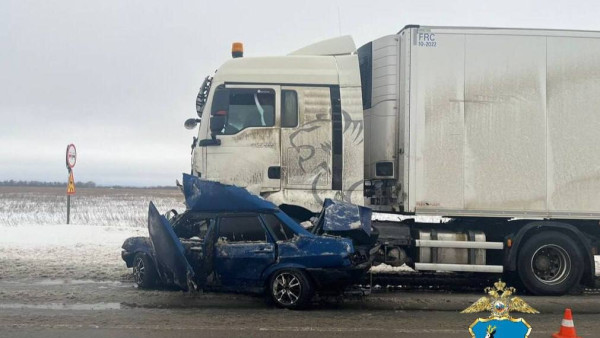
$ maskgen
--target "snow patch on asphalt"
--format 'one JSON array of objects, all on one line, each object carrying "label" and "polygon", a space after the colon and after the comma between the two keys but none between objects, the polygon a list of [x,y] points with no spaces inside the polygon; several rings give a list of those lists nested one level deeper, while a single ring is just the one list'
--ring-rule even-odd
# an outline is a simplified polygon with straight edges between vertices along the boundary
[{"label": "snow patch on asphalt", "polygon": [[384,263],[382,263],[376,266],[372,266],[369,271],[369,272],[374,274],[383,273],[400,273],[415,272],[415,270],[405,264],[401,266],[397,267],[391,266]]},{"label": "snow patch on asphalt", "polygon": [[0,277],[5,280],[34,279],[41,279],[48,283],[53,280],[60,279],[60,283],[70,282],[79,283],[83,281],[117,281],[129,279],[129,272],[121,258],[121,245],[126,238],[134,236],[147,236],[148,232],[146,228],[128,227],[112,227],[88,225],[47,225],[40,225],[0,226]]},{"label": "snow patch on asphalt", "polygon": [[121,309],[121,303],[105,303],[83,304],[79,303],[75,304],[55,303],[39,304],[32,304],[10,303],[6,303],[4,304],[0,304],[0,309],[16,309],[57,310],[77,310],[75,311],[88,310],[92,311],[101,310],[116,310]]},{"label": "snow patch on asphalt", "polygon": [[125,286],[129,286],[119,281],[111,281],[85,280],[80,280],[74,279],[76,280],[66,279],[46,279],[32,283],[30,284],[37,285],[49,286],[64,285],[88,285],[92,284],[95,285],[112,286],[116,287]]},{"label": "snow patch on asphalt", "polygon": [[443,217],[437,216],[409,216],[396,214],[386,213],[380,213],[374,212],[372,215],[372,220],[377,221],[387,221],[400,222],[407,219],[413,219],[417,222],[424,223],[444,223],[450,220],[450,218]]},{"label": "snow patch on asphalt", "polygon": [[38,248],[42,248],[54,246],[80,246],[89,244],[105,246],[112,246],[117,244],[119,248],[125,238],[132,236],[140,236],[148,233],[146,228],[124,227],[114,227],[74,224],[68,225],[29,225],[7,226],[0,226],[0,247]]}]

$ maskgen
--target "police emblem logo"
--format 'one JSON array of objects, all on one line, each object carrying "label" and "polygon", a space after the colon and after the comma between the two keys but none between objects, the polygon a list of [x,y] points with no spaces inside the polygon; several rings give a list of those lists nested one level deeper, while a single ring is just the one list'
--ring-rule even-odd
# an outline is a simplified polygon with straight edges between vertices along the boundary
[{"label": "police emblem logo", "polygon": [[500,280],[494,284],[494,287],[488,287],[483,290],[489,295],[482,297],[466,309],[460,313],[490,312],[489,318],[479,318],[469,327],[469,331],[472,337],[477,338],[509,338],[528,337],[532,329],[530,325],[522,318],[515,319],[510,316],[510,312],[540,313],[530,306],[520,297],[512,296],[515,293],[516,289],[512,287],[507,287],[505,283]]}]

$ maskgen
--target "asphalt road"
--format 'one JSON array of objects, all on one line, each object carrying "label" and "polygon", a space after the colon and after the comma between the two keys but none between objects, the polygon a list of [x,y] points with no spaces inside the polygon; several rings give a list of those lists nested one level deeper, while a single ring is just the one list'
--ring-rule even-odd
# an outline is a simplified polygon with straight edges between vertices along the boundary
[{"label": "asphalt road", "polygon": [[[2,337],[200,337],[377,337],[464,337],[469,337],[467,328],[475,317],[450,312],[342,310],[313,310],[299,313],[274,309],[210,309],[178,310],[162,309],[109,310],[81,313],[66,311],[41,311],[27,312],[26,316],[18,311],[10,315],[2,314],[4,324],[0,325]],[[533,329],[531,337],[550,337],[560,324],[560,316],[548,315],[526,316]],[[575,319],[579,337],[597,337],[598,315],[578,315]],[[12,323],[4,323],[5,319]]]},{"label": "asphalt road", "polygon": [[[377,293],[362,299],[352,299],[339,303],[318,303],[307,311],[290,311],[267,306],[262,298],[240,295],[200,294],[188,294],[178,291],[138,290],[129,283],[78,281],[4,281],[0,280],[0,337],[209,337],[416,337],[468,337],[468,326],[478,317],[486,317],[487,314],[459,314],[461,310],[483,295],[474,293],[416,292]],[[600,295],[587,293],[582,295],[558,297],[540,297],[524,296],[526,301],[540,310],[541,314],[534,315],[528,314],[522,315],[533,327],[532,337],[548,337],[559,328],[565,307],[572,307],[578,335],[582,337],[598,337],[600,329]]]}]

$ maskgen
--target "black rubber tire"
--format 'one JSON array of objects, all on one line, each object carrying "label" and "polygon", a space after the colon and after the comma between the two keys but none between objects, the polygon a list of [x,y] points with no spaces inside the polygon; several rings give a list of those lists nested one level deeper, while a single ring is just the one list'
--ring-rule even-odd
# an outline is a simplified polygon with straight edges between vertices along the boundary
[{"label": "black rubber tire", "polygon": [[[533,294],[538,295],[564,295],[574,287],[578,285],[582,277],[584,269],[584,261],[583,256],[576,242],[566,234],[555,231],[550,231],[539,233],[534,235],[525,242],[521,248],[518,255],[517,267],[518,275],[526,289]],[[558,265],[559,273],[562,269],[562,265],[565,265],[564,271],[554,276],[555,272],[549,272],[550,276],[541,276],[545,273],[542,269],[538,269],[536,274],[535,262],[539,261],[547,267],[551,265],[557,267],[556,261],[564,261],[564,263]],[[549,256],[554,257],[554,260],[548,259]],[[537,257],[544,257],[541,259],[534,259]],[[546,272],[552,269],[546,268]]]},{"label": "black rubber tire", "polygon": [[[309,306],[314,294],[314,289],[311,282],[303,271],[293,269],[277,270],[270,278],[267,290],[269,293],[269,297],[276,306],[294,310],[304,309]],[[288,281],[287,289],[292,293],[297,295],[297,300],[285,294],[280,294],[282,286],[285,290],[286,287],[280,283],[282,275],[284,280]],[[294,284],[289,282],[291,276],[291,281],[297,281],[299,285],[299,288],[295,288]]]},{"label": "black rubber tire", "polygon": [[136,254],[132,262],[134,281],[140,288],[151,288],[155,286],[157,281],[157,273],[154,264],[149,256],[141,252]]}]

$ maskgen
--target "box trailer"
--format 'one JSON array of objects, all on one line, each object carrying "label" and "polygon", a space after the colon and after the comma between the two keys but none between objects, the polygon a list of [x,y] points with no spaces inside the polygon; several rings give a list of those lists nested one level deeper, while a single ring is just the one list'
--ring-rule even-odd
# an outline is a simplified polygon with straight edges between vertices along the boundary
[{"label": "box trailer", "polygon": [[365,172],[368,180],[393,180],[395,191],[384,196],[373,195],[373,205],[394,206],[396,198],[399,210],[410,213],[455,216],[573,218],[578,219],[600,219],[600,132],[600,34],[595,32],[541,30],[416,27],[409,26],[397,34],[378,39],[359,48],[365,117]]}]

